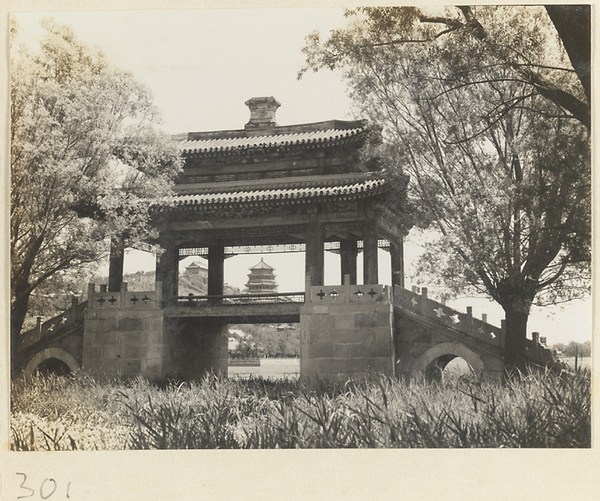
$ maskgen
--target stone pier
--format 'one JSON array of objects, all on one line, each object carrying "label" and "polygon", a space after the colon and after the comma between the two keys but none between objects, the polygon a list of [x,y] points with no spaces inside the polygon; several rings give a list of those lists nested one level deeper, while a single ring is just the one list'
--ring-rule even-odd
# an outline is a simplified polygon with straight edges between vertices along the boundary
[{"label": "stone pier", "polygon": [[164,375],[164,362],[168,349],[163,330],[162,290],[161,283],[157,282],[155,291],[139,292],[128,292],[126,283],[122,283],[119,292],[108,292],[106,286],[101,286],[98,292],[94,284],[90,284],[88,290],[88,307],[85,313],[83,344],[82,370],[99,378],[141,376],[154,380],[161,379]]},{"label": "stone pier", "polygon": [[301,310],[300,321],[301,342],[300,376],[322,376],[349,375],[375,372],[394,376],[393,309],[389,288],[381,285],[350,285],[350,278],[346,277],[344,286],[312,286],[307,289],[307,299]]}]

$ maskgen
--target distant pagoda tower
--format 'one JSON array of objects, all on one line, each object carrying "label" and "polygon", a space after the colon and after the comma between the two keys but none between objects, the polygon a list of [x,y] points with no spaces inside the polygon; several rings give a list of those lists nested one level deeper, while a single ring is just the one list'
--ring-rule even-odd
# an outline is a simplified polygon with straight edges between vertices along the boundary
[{"label": "distant pagoda tower", "polygon": [[247,292],[250,294],[260,294],[277,293],[278,284],[275,281],[274,268],[264,262],[262,257],[260,262],[254,266],[250,268],[250,272],[248,275],[248,281],[246,284]]}]

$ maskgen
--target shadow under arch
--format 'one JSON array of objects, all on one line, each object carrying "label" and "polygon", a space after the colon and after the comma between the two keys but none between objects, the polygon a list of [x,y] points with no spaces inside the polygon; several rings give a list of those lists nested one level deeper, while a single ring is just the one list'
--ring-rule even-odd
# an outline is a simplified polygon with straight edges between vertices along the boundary
[{"label": "shadow under arch", "polygon": [[24,369],[24,373],[27,375],[33,375],[37,368],[53,360],[59,361],[67,366],[70,372],[74,373],[80,370],[80,366],[76,359],[68,352],[62,349],[54,347],[50,347],[41,351],[31,358]]},{"label": "shadow under arch", "polygon": [[457,357],[464,359],[469,365],[474,372],[478,374],[483,373],[486,369],[485,365],[479,355],[469,348],[462,344],[455,342],[443,342],[430,347],[413,362],[412,367],[411,374],[415,374],[419,372],[425,374],[426,378],[432,380],[439,380],[444,369],[449,362]]}]

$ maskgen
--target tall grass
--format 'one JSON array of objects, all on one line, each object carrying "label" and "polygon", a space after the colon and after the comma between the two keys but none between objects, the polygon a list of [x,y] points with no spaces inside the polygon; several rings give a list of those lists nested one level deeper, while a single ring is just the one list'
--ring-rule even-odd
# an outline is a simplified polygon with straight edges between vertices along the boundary
[{"label": "tall grass", "polygon": [[428,383],[424,379],[398,380],[372,375],[347,381],[336,379],[305,381],[227,380],[210,375],[198,382],[166,384],[159,388],[140,378],[130,381],[113,381],[101,384],[87,377],[40,377],[15,381],[12,390],[11,422],[12,450],[128,449],[277,448],[374,448],[557,447],[591,447],[591,403],[589,370],[572,374],[537,374],[501,382],[471,377],[449,377],[438,383]]}]

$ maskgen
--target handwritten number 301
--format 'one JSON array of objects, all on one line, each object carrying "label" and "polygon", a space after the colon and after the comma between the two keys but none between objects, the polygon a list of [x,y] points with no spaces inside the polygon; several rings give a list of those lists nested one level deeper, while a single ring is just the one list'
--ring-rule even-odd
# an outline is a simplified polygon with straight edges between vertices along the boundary
[{"label": "handwritten number 301", "polygon": [[[57,488],[57,482],[52,478],[47,478],[42,481],[40,486],[39,493],[41,499],[47,499],[51,497],[56,492]],[[19,487],[23,490],[28,491],[28,493],[20,496],[16,499],[28,498],[34,496],[35,490],[25,485],[27,480],[27,474],[18,472],[16,474],[22,476],[22,481]],[[67,485],[66,497],[70,498],[69,492],[70,486],[70,481]]]}]

